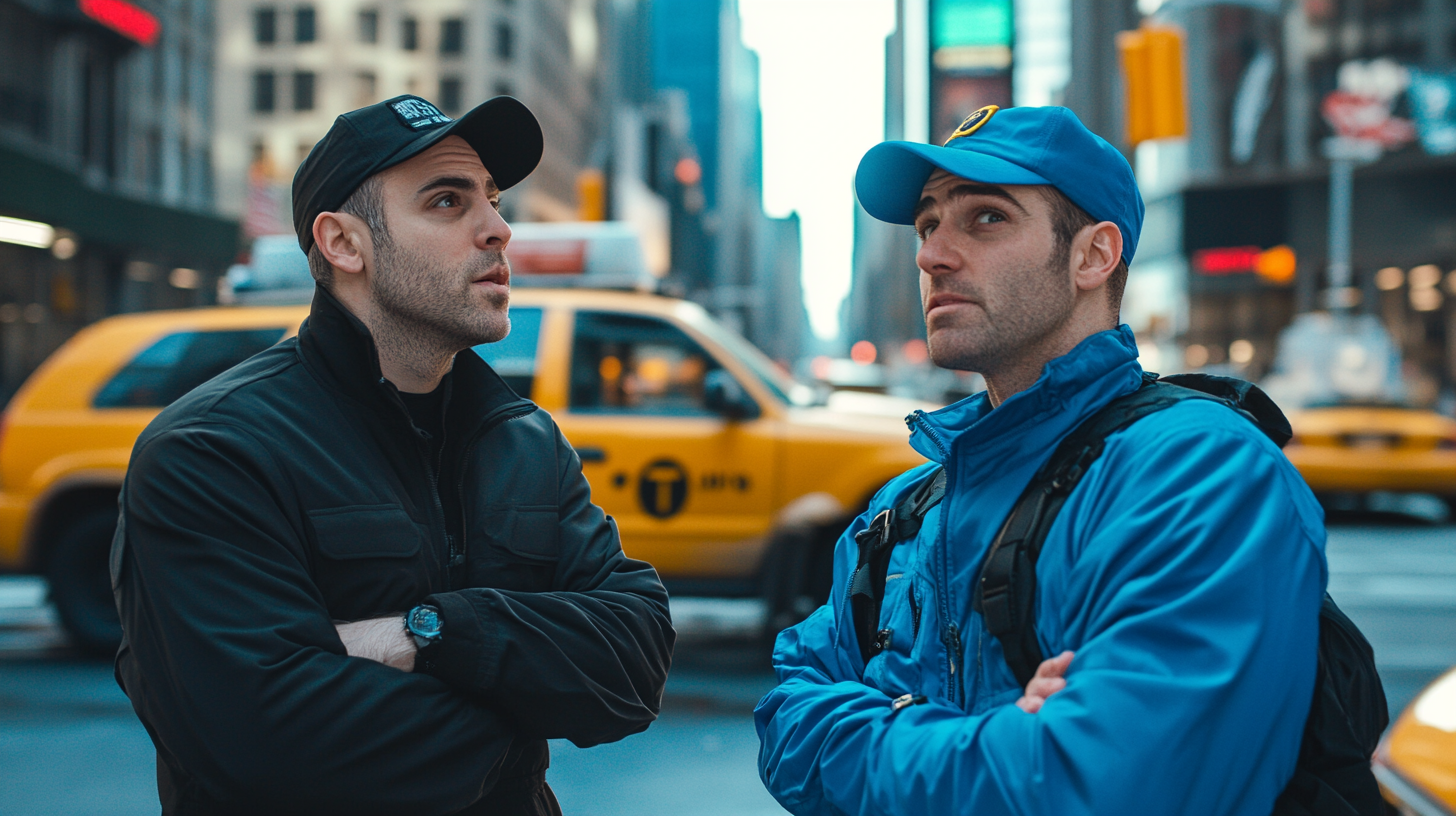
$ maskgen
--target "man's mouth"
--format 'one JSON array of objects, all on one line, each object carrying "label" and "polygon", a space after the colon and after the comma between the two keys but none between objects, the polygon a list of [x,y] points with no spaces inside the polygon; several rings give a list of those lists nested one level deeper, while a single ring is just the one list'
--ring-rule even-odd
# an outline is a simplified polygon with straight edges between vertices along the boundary
[{"label": "man's mouth", "polygon": [[925,313],[927,317],[938,309],[944,308],[948,309],[960,305],[977,303],[971,298],[953,293],[938,293],[929,298],[925,306]]},{"label": "man's mouth", "polygon": [[471,281],[474,284],[491,284],[502,287],[509,288],[511,275],[509,266],[503,263],[492,267]]}]

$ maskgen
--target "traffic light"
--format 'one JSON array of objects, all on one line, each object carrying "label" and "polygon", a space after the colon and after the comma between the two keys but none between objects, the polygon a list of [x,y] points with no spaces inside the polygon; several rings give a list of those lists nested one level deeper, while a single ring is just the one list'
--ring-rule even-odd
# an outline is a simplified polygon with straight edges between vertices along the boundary
[{"label": "traffic light", "polygon": [[602,221],[606,219],[606,179],[603,171],[596,168],[586,168],[577,173],[576,186],[578,202],[578,218],[582,221]]},{"label": "traffic light", "polygon": [[1135,145],[1145,140],[1187,136],[1182,34],[1177,28],[1146,26],[1137,30],[1121,32],[1116,37],[1125,84],[1126,130],[1128,141]]}]

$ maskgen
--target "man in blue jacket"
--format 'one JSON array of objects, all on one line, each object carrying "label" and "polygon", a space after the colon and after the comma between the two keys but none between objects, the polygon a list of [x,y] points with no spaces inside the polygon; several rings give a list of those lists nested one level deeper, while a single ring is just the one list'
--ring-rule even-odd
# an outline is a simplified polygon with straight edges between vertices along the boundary
[{"label": "man in blue jacket", "polygon": [[[1051,656],[1027,689],[1021,689],[971,600],[987,548],[1020,494],[1063,437],[1112,399],[1137,389],[1142,375],[1132,331],[1117,318],[1144,211],[1131,169],[1121,155],[1063,108],[985,108],[968,118],[943,147],[890,141],[870,149],[857,170],[856,191],[867,212],[884,221],[913,225],[922,241],[917,260],[931,358],[939,367],[982,372],[988,390],[946,408],[910,416],[911,445],[933,462],[890,482],[842,537],[835,556],[835,590],[826,606],[778,637],[773,658],[780,684],[757,705],[761,777],[777,800],[795,814],[1268,814],[1294,769],[1313,688],[1320,602],[1326,578],[1322,512],[1296,471],[1257,427],[1216,402],[1189,399],[1116,432],[1057,516],[1037,563],[1036,627],[1042,654]],[[945,500],[927,514],[918,536],[892,549],[879,625],[894,635],[866,664],[857,645],[846,585],[857,559],[854,538],[880,511],[896,506],[938,463],[947,470]],[[891,707],[904,694],[924,695],[926,704]]]}]

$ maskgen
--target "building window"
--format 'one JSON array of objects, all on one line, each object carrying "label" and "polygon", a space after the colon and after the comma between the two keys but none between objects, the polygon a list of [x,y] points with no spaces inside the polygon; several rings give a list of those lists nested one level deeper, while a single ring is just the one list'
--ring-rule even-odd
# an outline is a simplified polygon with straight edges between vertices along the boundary
[{"label": "building window", "polygon": [[360,43],[373,44],[378,42],[378,32],[379,14],[376,9],[361,10],[358,15],[358,35]]},{"label": "building window", "polygon": [[275,74],[270,71],[256,71],[253,77],[253,111],[259,113],[272,113],[275,109]]},{"label": "building window", "polygon": [[410,51],[414,51],[418,49],[418,20],[412,17],[404,17],[401,22],[401,46],[403,50]]},{"label": "building window", "polygon": [[495,46],[496,56],[502,61],[509,61],[513,58],[514,44],[513,29],[508,22],[498,22],[495,28]]},{"label": "building window", "polygon": [[315,106],[315,74],[311,72],[301,72],[293,73],[293,110],[298,111],[312,111]]},{"label": "building window", "polygon": [[316,25],[316,14],[314,6],[299,6],[295,11],[295,43],[310,43],[316,41],[317,36]]},{"label": "building window", "polygon": [[458,113],[461,109],[463,93],[461,80],[457,77],[443,77],[440,82],[440,106],[443,111],[450,114]]},{"label": "building window", "polygon": [[464,44],[464,21],[460,18],[450,18],[442,21],[440,46],[440,53],[453,55],[462,53]]},{"label": "building window", "polygon": [[376,101],[377,93],[377,80],[374,72],[358,72],[355,76],[355,106],[360,107],[372,104]]},{"label": "building window", "polygon": [[277,41],[277,16],[276,9],[269,7],[261,7],[254,10],[254,35],[256,43],[262,45],[271,45]]}]

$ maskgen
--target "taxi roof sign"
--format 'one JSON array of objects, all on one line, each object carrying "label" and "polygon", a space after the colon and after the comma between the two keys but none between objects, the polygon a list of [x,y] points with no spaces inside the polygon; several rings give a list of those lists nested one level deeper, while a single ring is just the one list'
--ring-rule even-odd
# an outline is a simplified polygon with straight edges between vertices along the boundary
[{"label": "taxi roof sign", "polygon": [[532,222],[511,224],[512,236],[505,252],[512,268],[512,286],[620,289],[655,291],[660,279],[651,272],[647,264],[641,237],[635,227],[625,222],[607,221],[603,222]]}]

